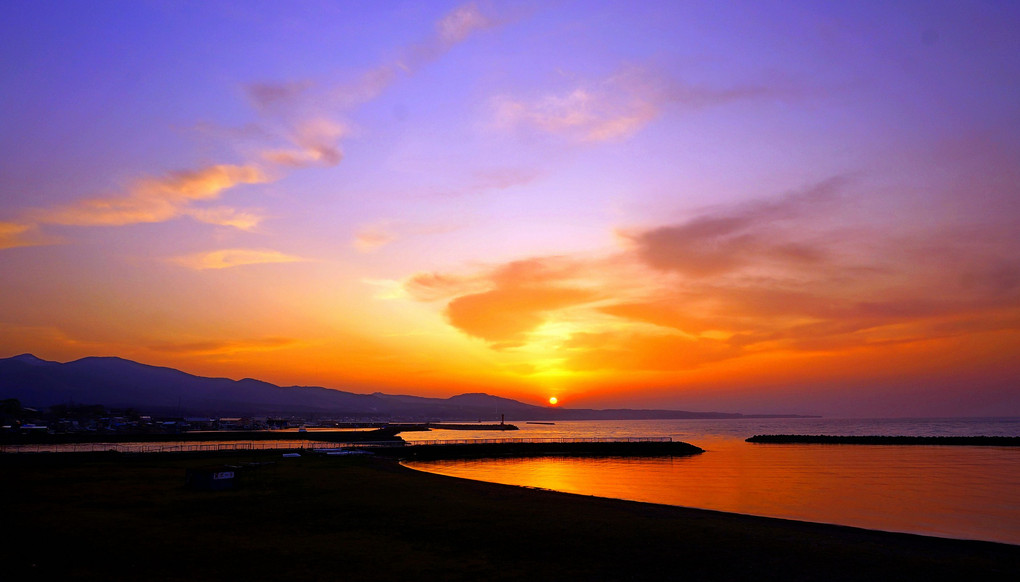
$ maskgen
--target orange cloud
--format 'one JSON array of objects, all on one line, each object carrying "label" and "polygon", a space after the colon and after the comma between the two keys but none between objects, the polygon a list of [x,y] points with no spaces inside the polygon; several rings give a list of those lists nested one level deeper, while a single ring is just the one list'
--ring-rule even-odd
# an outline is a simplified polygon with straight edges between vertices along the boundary
[{"label": "orange cloud", "polygon": [[[557,359],[568,370],[686,370],[721,361],[768,354],[844,353],[900,346],[918,346],[976,334],[1020,331],[1020,254],[1012,225],[990,222],[979,227],[944,220],[937,229],[908,232],[878,229],[855,221],[868,215],[845,212],[847,180],[835,179],[775,199],[709,209],[683,222],[628,233],[631,245],[612,258],[554,257],[523,260],[468,274],[419,274],[404,282],[409,296],[422,301],[449,300],[444,313],[451,326],[498,347],[531,345],[547,362]],[[535,334],[547,321],[560,323],[554,334]],[[860,194],[852,199],[854,209],[872,202]]]},{"label": "orange cloud", "polygon": [[265,218],[260,212],[251,210],[240,210],[228,207],[211,207],[207,208],[188,208],[183,211],[184,214],[202,222],[217,225],[231,227],[246,231],[254,231]]},{"label": "orange cloud", "polygon": [[660,327],[676,329],[691,333],[697,333],[711,329],[717,324],[703,317],[697,317],[689,312],[701,311],[695,306],[695,302],[700,301],[700,297],[677,294],[671,300],[663,299],[657,301],[641,302],[618,302],[598,308],[600,312],[623,319],[646,323]]},{"label": "orange cloud", "polygon": [[448,233],[458,229],[456,225],[430,224],[417,224],[399,220],[382,220],[372,224],[363,226],[358,230],[352,243],[357,250],[364,252],[370,252],[396,241],[414,237],[433,236]]},{"label": "orange cloud", "polygon": [[221,192],[241,184],[263,183],[270,180],[258,168],[250,166],[216,165],[199,170],[172,172],[163,177],[142,179],[133,185],[128,194],[81,200],[69,205],[35,211],[31,217],[42,223],[82,226],[116,226],[140,223],[162,222],[188,213],[191,202],[218,198]]},{"label": "orange cloud", "polygon": [[594,292],[582,289],[532,286],[512,286],[479,293],[457,297],[448,304],[446,311],[449,323],[470,335],[502,346],[519,345],[526,337],[527,333],[535,329],[545,322],[547,313],[592,301],[598,296]]},{"label": "orange cloud", "polygon": [[[498,21],[488,16],[472,2],[453,9],[437,22],[435,32],[423,42],[407,47],[401,59],[366,72],[354,86],[332,87],[315,95],[313,82],[305,81],[252,83],[244,88],[254,107],[277,122],[281,131],[271,131],[259,124],[250,124],[237,130],[225,130],[205,125],[197,127],[204,133],[226,135],[235,140],[263,142],[276,139],[290,144],[274,148],[258,146],[254,154],[274,166],[293,168],[336,165],[344,158],[339,142],[347,133],[346,127],[321,111],[360,104],[375,97],[395,80],[399,71],[412,74],[476,32],[497,25]],[[238,185],[273,181],[258,166],[218,164],[196,170],[171,172],[163,176],[138,180],[124,193],[83,199],[73,203],[29,212],[25,221],[0,223],[0,249],[46,243],[44,239],[32,235],[36,224],[83,226],[114,226],[162,222],[187,215],[203,222],[253,231],[264,218],[257,212],[224,207],[206,208],[193,206],[196,202],[216,199],[222,192]],[[222,250],[228,255],[178,258],[179,263],[196,268],[219,268],[254,262],[277,262],[295,259],[284,255],[255,255]],[[374,241],[362,240],[362,247],[385,243],[377,236]]]},{"label": "orange cloud", "polygon": [[453,297],[444,311],[451,325],[470,335],[490,342],[493,346],[508,347],[521,344],[531,332],[547,321],[547,313],[589,303],[598,299],[600,292],[590,286],[590,281],[584,281],[576,263],[557,257],[547,257],[509,263],[484,274],[466,277],[429,273],[415,275],[405,282],[405,289],[411,297],[423,301],[429,301]]},{"label": "orange cloud", "polygon": [[469,294],[476,294],[497,288],[533,288],[548,284],[559,285],[569,283],[576,287],[582,284],[583,271],[588,265],[584,262],[558,257],[541,257],[511,262],[481,273],[465,276],[436,273],[418,273],[405,281],[404,286],[410,296],[421,301],[431,301]]},{"label": "orange cloud", "polygon": [[197,253],[173,258],[169,261],[185,267],[198,270],[219,269],[256,264],[304,262],[310,260],[296,256],[285,254],[275,250],[257,249],[225,249],[216,251]]},{"label": "orange cloud", "polygon": [[52,244],[56,240],[51,238],[45,237],[37,232],[37,228],[34,224],[14,222],[0,222],[0,250],[20,247]]}]

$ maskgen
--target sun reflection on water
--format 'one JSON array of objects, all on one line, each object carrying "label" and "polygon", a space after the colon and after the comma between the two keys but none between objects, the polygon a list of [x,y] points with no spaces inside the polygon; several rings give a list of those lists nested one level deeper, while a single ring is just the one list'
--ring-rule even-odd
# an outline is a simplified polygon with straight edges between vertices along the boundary
[{"label": "sun reflection on water", "polygon": [[[687,457],[659,458],[554,458],[467,460],[409,463],[414,468],[460,477],[582,494],[896,531],[1020,543],[1020,450],[1004,447],[816,445],[754,445],[732,436],[702,433],[700,437],[682,439],[707,449],[703,454]],[[628,437],[622,426],[607,430]]]}]

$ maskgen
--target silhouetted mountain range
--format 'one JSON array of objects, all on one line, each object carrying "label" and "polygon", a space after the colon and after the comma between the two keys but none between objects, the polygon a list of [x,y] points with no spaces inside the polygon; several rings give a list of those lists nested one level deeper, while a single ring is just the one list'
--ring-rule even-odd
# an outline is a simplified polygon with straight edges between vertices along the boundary
[{"label": "silhouetted mountain range", "polygon": [[116,357],[89,357],[66,363],[46,361],[28,353],[0,360],[0,399],[16,398],[24,405],[40,409],[60,404],[92,405],[97,404],[110,408],[132,408],[147,413],[169,415],[292,415],[403,420],[494,420],[505,414],[507,420],[667,419],[702,418],[748,418],[777,415],[745,415],[732,413],[618,409],[602,410],[541,407],[482,393],[463,394],[444,399],[403,395],[359,394],[320,387],[295,386],[283,387],[250,378],[239,380],[195,376],[172,368],[151,366]]}]

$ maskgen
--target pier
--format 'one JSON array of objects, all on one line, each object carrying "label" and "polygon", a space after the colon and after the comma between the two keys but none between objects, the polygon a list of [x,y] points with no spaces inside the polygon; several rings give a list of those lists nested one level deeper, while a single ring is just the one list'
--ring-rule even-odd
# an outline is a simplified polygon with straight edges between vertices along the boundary
[{"label": "pier", "polygon": [[436,430],[483,431],[515,431],[520,429],[515,425],[503,423],[491,423],[487,424],[479,423],[441,423],[429,422],[427,423],[389,423],[380,427],[385,429],[394,430],[397,432],[407,432]]},{"label": "pier", "polygon": [[[575,455],[638,456],[697,454],[703,450],[683,442],[675,442],[669,437],[634,437],[630,438],[516,438],[428,440],[408,442],[398,438],[375,440],[366,438],[348,441],[328,439],[295,438],[271,440],[190,441],[41,443],[0,445],[0,453],[86,453],[109,452],[130,454],[281,451],[314,453],[318,450],[345,450],[370,452],[385,457],[417,460],[455,458],[520,456]],[[322,433],[286,433],[305,436]]]}]

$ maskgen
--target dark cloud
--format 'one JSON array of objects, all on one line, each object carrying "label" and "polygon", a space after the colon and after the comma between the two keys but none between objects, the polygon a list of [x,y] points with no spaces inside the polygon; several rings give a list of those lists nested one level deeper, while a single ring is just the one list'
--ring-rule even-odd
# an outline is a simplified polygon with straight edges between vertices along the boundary
[{"label": "dark cloud", "polygon": [[290,82],[273,82],[253,83],[245,86],[244,89],[252,103],[258,110],[265,110],[277,107],[289,107],[312,87],[312,83],[308,81],[292,81]]},{"label": "dark cloud", "polygon": [[791,194],[774,201],[759,201],[731,209],[720,209],[702,215],[682,224],[660,227],[631,236],[640,258],[654,268],[700,278],[720,275],[751,266],[767,265],[800,268],[810,267],[826,260],[828,252],[825,246],[812,239],[810,229],[791,229],[789,223],[831,209],[844,182],[843,178],[833,178],[803,191]]}]

